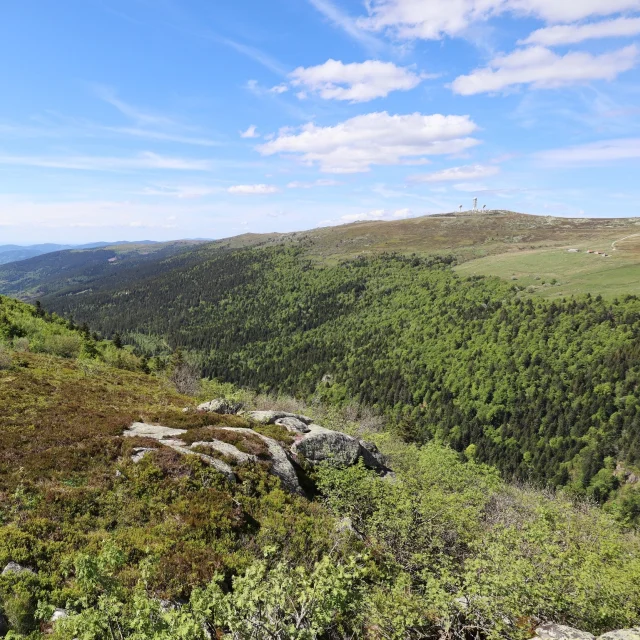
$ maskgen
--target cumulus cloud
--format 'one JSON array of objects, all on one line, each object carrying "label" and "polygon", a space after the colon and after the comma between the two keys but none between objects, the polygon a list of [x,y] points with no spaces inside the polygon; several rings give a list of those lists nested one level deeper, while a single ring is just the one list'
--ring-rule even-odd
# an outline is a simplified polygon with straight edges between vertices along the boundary
[{"label": "cumulus cloud", "polygon": [[462,166],[449,168],[436,172],[414,176],[410,177],[412,181],[433,183],[455,181],[473,180],[492,176],[499,173],[499,167],[490,165],[477,165]]},{"label": "cumulus cloud", "polygon": [[349,101],[353,103],[369,101],[376,98],[385,97],[392,91],[413,89],[420,84],[424,77],[405,67],[398,67],[394,63],[371,60],[360,63],[345,63],[331,59],[323,64],[307,68],[301,67],[294,70],[289,76],[292,85],[320,95],[324,99],[329,99]]},{"label": "cumulus cloud", "polygon": [[279,190],[276,186],[264,184],[254,184],[250,185],[236,185],[228,188],[228,193],[238,195],[265,195],[277,193]]},{"label": "cumulus cloud", "polygon": [[582,20],[597,16],[605,16],[640,9],[640,0],[453,0],[449,2],[438,0],[371,0],[367,4],[369,15],[357,21],[359,26],[374,31],[389,31],[401,38],[439,39],[446,35],[453,36],[460,35],[474,23],[507,13],[523,16],[532,16],[550,23],[563,23]]},{"label": "cumulus cloud", "polygon": [[303,182],[297,181],[291,182],[286,186],[290,189],[310,189],[316,187],[322,187],[335,186],[341,183],[335,180],[325,179],[319,179],[311,182]]},{"label": "cumulus cloud", "polygon": [[240,132],[240,136],[243,138],[255,138],[259,137],[259,134],[257,133],[257,129],[256,125],[250,125],[246,131]]},{"label": "cumulus cloud", "polygon": [[428,155],[451,155],[459,153],[478,144],[477,140],[469,136],[477,129],[477,125],[467,116],[424,115],[417,113],[406,115],[390,115],[386,112],[378,112],[354,117],[335,126],[323,127],[310,123],[298,130],[284,129],[273,139],[257,148],[262,155],[293,154],[300,156],[303,162],[309,165],[319,164],[322,171],[332,173],[352,173],[369,171],[372,165],[424,164]]},{"label": "cumulus cloud", "polygon": [[597,164],[614,161],[640,158],[640,138],[628,138],[599,141],[591,143],[541,152],[536,157],[546,163],[564,165]]},{"label": "cumulus cloud", "polygon": [[599,55],[594,55],[583,52],[571,52],[561,56],[544,47],[536,46],[518,50],[510,54],[494,58],[486,68],[477,69],[470,74],[456,78],[451,86],[454,92],[463,95],[471,95],[488,92],[496,92],[516,85],[529,84],[536,88],[551,88],[594,80],[613,80],[621,73],[634,67],[638,60],[639,51],[635,44],[622,49]]},{"label": "cumulus cloud", "polygon": [[555,46],[580,43],[587,40],[614,37],[631,37],[640,33],[640,18],[621,17],[613,20],[582,24],[557,25],[536,30],[525,39],[520,41],[519,44],[530,45]]}]

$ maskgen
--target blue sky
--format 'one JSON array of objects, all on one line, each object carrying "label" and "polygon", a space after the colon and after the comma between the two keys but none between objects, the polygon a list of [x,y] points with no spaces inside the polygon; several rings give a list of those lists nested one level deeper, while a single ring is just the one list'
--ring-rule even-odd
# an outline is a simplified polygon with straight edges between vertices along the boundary
[{"label": "blue sky", "polygon": [[63,0],[5,0],[0,8],[0,96],[0,243],[66,242],[230,236],[245,232],[290,231],[363,219],[396,219],[469,207],[476,196],[481,205],[547,215],[608,217],[640,215],[640,0],[270,0]]}]

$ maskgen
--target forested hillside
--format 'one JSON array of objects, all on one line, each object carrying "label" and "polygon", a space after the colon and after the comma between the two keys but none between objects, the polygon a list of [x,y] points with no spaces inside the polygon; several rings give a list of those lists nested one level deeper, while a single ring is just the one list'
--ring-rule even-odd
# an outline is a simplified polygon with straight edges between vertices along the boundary
[{"label": "forested hillside", "polygon": [[160,273],[135,274],[95,293],[45,298],[45,306],[91,325],[108,336],[119,333],[149,355],[182,347],[201,365],[204,374],[262,390],[320,397],[343,404],[353,401],[370,406],[385,414],[405,439],[420,442],[443,441],[477,459],[497,466],[506,477],[572,487],[602,501],[625,479],[616,463],[630,469],[640,461],[640,300],[632,295],[610,301],[588,296],[550,302],[531,298],[516,285],[496,278],[460,277],[450,268],[454,258],[385,256],[347,261],[335,266],[316,267],[299,248],[240,250],[193,262],[182,256],[165,262]]},{"label": "forested hillside", "polygon": [[[213,638],[241,640],[329,640],[530,639],[537,624],[551,621],[598,633],[636,624],[640,607],[640,539],[596,507],[505,483],[495,471],[434,442],[422,447],[402,443],[393,434],[370,432],[354,412],[319,404],[304,406],[290,398],[263,397],[219,383],[202,381],[195,393],[202,400],[221,394],[250,408],[293,404],[325,426],[375,441],[395,475],[385,478],[359,464],[346,468],[327,462],[307,471],[310,483],[306,497],[287,490],[262,459],[236,464],[234,484],[201,457],[183,454],[150,438],[122,436],[133,421],[184,429],[184,440],[195,441],[227,424],[240,433],[258,427],[245,416],[209,414],[194,410],[199,400],[175,392],[169,371],[144,374],[145,364],[116,343],[97,340],[91,333],[33,307],[0,297],[0,634],[14,640],[209,640]],[[445,267],[390,260],[353,268],[393,273],[406,268],[423,270],[422,286],[451,287]],[[296,255],[274,252],[263,257],[274,270],[272,281],[296,265]],[[243,279],[257,265],[238,253],[231,264]],[[335,280],[333,294],[344,297],[344,313],[355,293],[349,285]],[[294,282],[287,282],[290,305],[300,301]],[[297,280],[320,276],[297,269]],[[324,297],[328,310],[336,309],[331,296]]]}]

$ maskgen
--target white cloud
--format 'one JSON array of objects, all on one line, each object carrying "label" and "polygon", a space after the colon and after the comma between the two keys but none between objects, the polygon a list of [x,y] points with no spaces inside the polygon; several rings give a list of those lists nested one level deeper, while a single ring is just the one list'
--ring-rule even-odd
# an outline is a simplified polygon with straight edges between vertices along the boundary
[{"label": "white cloud", "polygon": [[621,73],[634,67],[638,60],[639,51],[635,44],[600,56],[582,52],[570,52],[563,56],[558,55],[546,48],[537,46],[518,50],[510,54],[493,59],[486,68],[479,69],[468,75],[456,78],[451,86],[454,92],[463,95],[472,95],[480,93],[500,91],[512,86],[530,84],[536,88],[551,88],[599,79],[604,80],[613,80]]},{"label": "white cloud", "polygon": [[539,18],[549,23],[557,23],[577,21],[596,16],[605,16],[640,9],[640,0],[450,0],[446,2],[439,0],[370,0],[367,4],[369,16],[358,21],[358,26],[374,31],[389,31],[401,38],[439,39],[446,35],[454,36],[463,34],[472,24],[506,13]]},{"label": "white cloud", "polygon": [[436,172],[414,176],[410,177],[412,181],[433,183],[455,181],[473,180],[492,176],[498,174],[500,170],[499,167],[490,165],[470,165],[466,166],[452,167]]},{"label": "white cloud", "polygon": [[598,164],[621,160],[636,159],[640,158],[640,138],[628,138],[599,141],[587,144],[541,152],[537,154],[537,158],[547,164],[569,165],[592,164]]},{"label": "white cloud", "polygon": [[268,90],[272,93],[279,94],[286,93],[289,89],[287,85],[285,84],[281,84],[275,86]]},{"label": "white cloud", "polygon": [[424,78],[407,68],[397,66],[393,63],[371,60],[360,63],[345,64],[340,61],[330,59],[324,64],[307,68],[301,67],[294,70],[289,76],[292,85],[317,93],[324,99],[347,100],[353,102],[363,102],[386,96],[392,91],[414,89]]},{"label": "white cloud", "polygon": [[296,132],[289,129],[281,130],[273,140],[257,147],[262,155],[272,155],[281,153],[301,155],[303,162],[309,165],[319,164],[323,172],[338,173],[352,173],[369,171],[372,165],[424,164],[428,155],[454,155],[478,144],[477,140],[468,136],[478,128],[469,116],[424,115],[417,113],[406,115],[390,115],[386,112],[378,112],[354,117],[335,126],[321,127],[309,122]]},{"label": "white cloud", "polygon": [[243,138],[255,138],[259,137],[259,134],[257,133],[257,129],[256,125],[250,125],[246,131],[240,132],[240,136]]},{"label": "white cloud", "polygon": [[290,182],[287,186],[287,188],[292,189],[310,189],[316,187],[322,187],[335,186],[341,183],[337,181],[328,179],[319,179],[312,182],[297,182],[299,181]]},{"label": "white cloud", "polygon": [[134,157],[67,156],[0,156],[0,164],[8,165],[93,171],[122,171],[155,169],[162,170],[209,171],[212,165],[209,161],[162,156],[151,152],[146,152]]},{"label": "white cloud", "polygon": [[254,184],[252,185],[236,185],[228,188],[228,192],[231,194],[240,195],[265,195],[277,193],[279,190],[276,186],[264,184]]},{"label": "white cloud", "polygon": [[536,30],[525,39],[520,41],[519,44],[531,45],[554,46],[579,43],[587,40],[612,37],[631,37],[640,33],[640,18],[621,17],[613,20],[584,24],[575,24],[557,25]]}]

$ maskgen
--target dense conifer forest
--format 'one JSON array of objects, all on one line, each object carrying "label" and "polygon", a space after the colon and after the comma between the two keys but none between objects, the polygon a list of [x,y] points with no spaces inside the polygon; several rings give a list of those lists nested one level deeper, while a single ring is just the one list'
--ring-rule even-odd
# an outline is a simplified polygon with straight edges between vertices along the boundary
[{"label": "dense conifer forest", "polygon": [[384,414],[407,441],[422,442],[433,440],[449,443],[460,452],[498,467],[506,477],[559,486],[566,485],[603,502],[621,481],[617,462],[628,467],[640,463],[640,301],[635,295],[609,301],[590,296],[550,301],[533,298],[514,283],[483,277],[461,278],[452,271],[453,257],[412,257],[393,255],[353,259],[334,266],[313,266],[300,247],[234,250],[203,260],[188,256],[177,256],[145,270],[128,271],[78,296],[69,291],[43,299],[43,305],[113,338],[116,333],[150,357],[180,348],[201,367],[203,374],[267,392],[286,393],[343,404],[356,401]]}]

